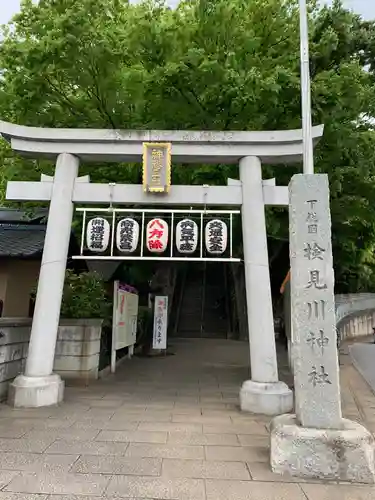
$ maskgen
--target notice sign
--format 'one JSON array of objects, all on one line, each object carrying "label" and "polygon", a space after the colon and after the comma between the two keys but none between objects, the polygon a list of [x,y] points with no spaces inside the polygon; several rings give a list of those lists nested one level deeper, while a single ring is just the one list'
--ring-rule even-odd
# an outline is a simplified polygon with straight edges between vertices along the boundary
[{"label": "notice sign", "polygon": [[116,350],[136,344],[137,325],[138,307],[138,295],[130,292],[127,288],[119,284],[117,290],[117,296],[116,321],[115,325],[116,329],[116,340],[115,345]]},{"label": "notice sign", "polygon": [[171,143],[143,143],[143,188],[145,192],[154,193],[167,193],[169,190],[171,182]]},{"label": "notice sign", "polygon": [[153,334],[153,349],[167,349],[167,332],[168,310],[168,296],[156,296],[155,299],[154,317]]}]

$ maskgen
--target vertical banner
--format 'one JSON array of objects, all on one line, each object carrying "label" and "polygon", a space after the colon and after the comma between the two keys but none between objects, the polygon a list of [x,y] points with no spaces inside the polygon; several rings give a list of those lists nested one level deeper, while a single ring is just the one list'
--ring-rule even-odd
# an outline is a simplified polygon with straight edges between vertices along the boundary
[{"label": "vertical banner", "polygon": [[116,351],[129,346],[129,353],[131,353],[136,342],[138,309],[138,294],[134,288],[116,281],[114,285],[113,317],[112,334],[111,370],[113,374],[115,371],[116,359]]},{"label": "vertical banner", "polygon": [[155,296],[154,314],[153,337],[153,349],[161,349],[165,350],[167,347],[167,333],[168,311],[168,296]]}]

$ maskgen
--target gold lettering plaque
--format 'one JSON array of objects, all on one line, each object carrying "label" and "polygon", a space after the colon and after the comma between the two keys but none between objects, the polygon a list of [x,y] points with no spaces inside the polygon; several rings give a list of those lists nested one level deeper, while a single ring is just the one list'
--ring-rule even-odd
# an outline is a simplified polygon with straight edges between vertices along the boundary
[{"label": "gold lettering plaque", "polygon": [[171,143],[143,143],[143,188],[145,192],[154,193],[166,193],[169,191],[171,183]]}]

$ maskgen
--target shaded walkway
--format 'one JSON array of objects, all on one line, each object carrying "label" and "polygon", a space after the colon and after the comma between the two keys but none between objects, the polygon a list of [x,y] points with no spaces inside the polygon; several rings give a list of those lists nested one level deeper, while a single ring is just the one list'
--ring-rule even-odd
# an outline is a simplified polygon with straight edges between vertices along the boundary
[{"label": "shaded walkway", "polygon": [[[239,386],[248,376],[248,344],[234,341],[212,340],[173,341],[177,355],[158,358],[136,358],[123,364],[116,375],[97,382],[89,388],[67,388],[65,403],[60,407],[29,410],[13,410],[4,405],[0,407],[0,500],[88,500],[130,498],[134,499],[205,500],[367,500],[373,499],[373,487],[306,483],[273,474],[269,471],[268,427],[270,419],[262,415],[253,416],[242,414],[237,408]],[[342,367],[343,401],[346,416],[367,422],[375,430],[375,398],[363,380],[348,362],[344,354]]]}]

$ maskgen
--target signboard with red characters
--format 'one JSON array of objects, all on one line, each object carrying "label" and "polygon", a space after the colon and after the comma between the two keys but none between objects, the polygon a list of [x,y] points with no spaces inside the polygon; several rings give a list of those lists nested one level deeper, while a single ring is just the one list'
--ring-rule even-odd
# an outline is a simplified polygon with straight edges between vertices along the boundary
[{"label": "signboard with red characters", "polygon": [[151,219],[147,225],[146,232],[146,240],[147,248],[150,252],[155,253],[162,253],[166,250],[168,242],[168,234],[169,230],[168,225],[164,220],[159,218]]}]

